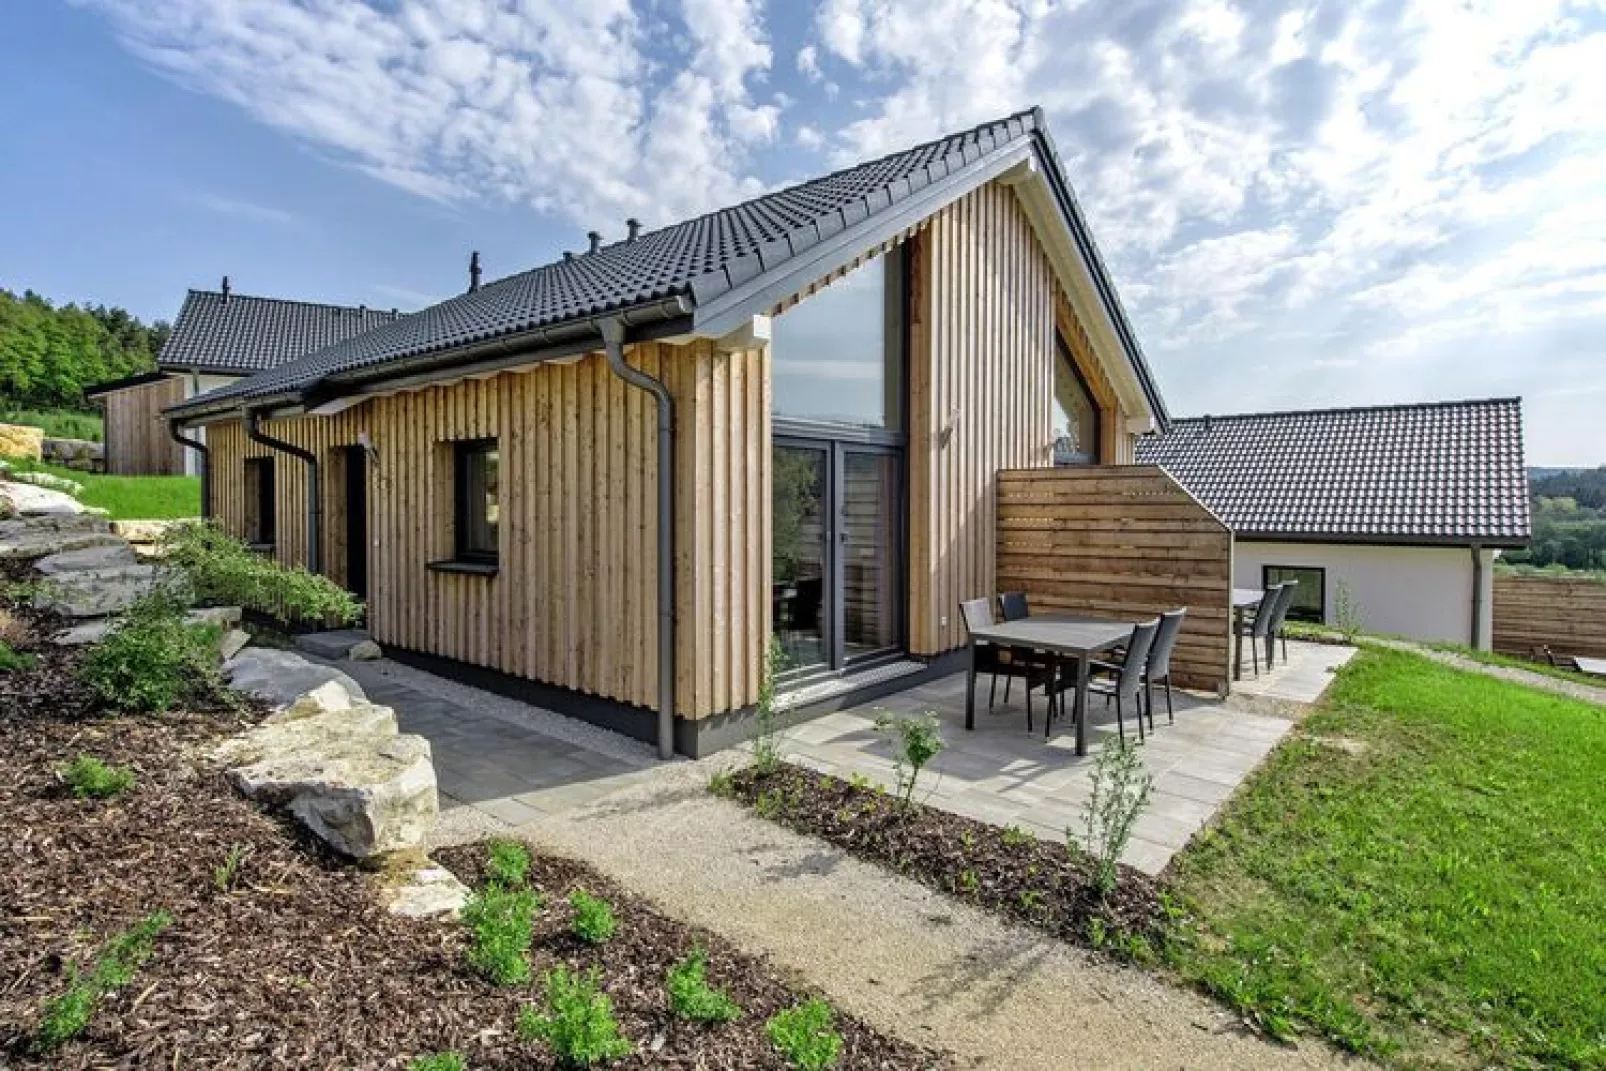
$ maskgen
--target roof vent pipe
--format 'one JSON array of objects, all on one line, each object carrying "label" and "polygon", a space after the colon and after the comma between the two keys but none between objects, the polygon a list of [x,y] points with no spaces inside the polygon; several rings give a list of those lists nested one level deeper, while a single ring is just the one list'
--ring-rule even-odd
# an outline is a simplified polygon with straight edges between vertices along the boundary
[{"label": "roof vent pipe", "polygon": [[626,220],[627,230],[627,241],[632,243],[638,240],[641,225],[638,219],[632,217]]},{"label": "roof vent pipe", "polygon": [[602,242],[602,237],[600,232],[594,230],[589,232],[587,236],[589,241],[589,253],[594,254],[600,250]]},{"label": "roof vent pipe", "polygon": [[476,250],[471,253],[469,268],[469,281],[468,292],[472,293],[478,290],[481,284],[481,265],[479,252]]},{"label": "roof vent pipe", "polygon": [[226,303],[231,295],[231,287],[229,277],[226,275],[222,277],[221,288],[221,294]]},{"label": "roof vent pipe", "polygon": [[574,259],[574,253],[568,249],[563,252],[563,258],[566,262]]}]

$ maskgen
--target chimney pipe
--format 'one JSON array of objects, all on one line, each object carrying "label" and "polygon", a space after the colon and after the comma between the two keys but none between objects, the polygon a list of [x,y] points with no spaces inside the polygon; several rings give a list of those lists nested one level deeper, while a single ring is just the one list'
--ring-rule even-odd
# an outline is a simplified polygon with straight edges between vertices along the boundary
[{"label": "chimney pipe", "polygon": [[222,277],[221,292],[226,303],[231,293],[231,287],[229,277],[225,275]]},{"label": "chimney pipe", "polygon": [[602,237],[599,231],[589,231],[587,236],[589,240],[589,253],[594,254],[600,250],[602,242]]},{"label": "chimney pipe", "polygon": [[566,249],[563,253],[563,259],[566,261],[571,261],[574,257],[574,252]]},{"label": "chimney pipe", "polygon": [[479,252],[476,250],[472,252],[469,268],[469,283],[468,292],[472,293],[478,290],[481,284],[481,265]]},{"label": "chimney pipe", "polygon": [[634,243],[638,238],[641,224],[636,218],[630,218],[626,220],[628,233],[626,241]]}]

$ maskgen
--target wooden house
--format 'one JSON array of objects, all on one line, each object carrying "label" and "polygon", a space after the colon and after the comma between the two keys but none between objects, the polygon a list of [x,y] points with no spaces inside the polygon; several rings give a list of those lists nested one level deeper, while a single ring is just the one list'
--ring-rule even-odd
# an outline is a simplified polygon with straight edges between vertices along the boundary
[{"label": "wooden house", "polygon": [[[208,459],[213,513],[229,531],[342,582],[367,598],[369,631],[389,652],[698,756],[749,733],[772,636],[784,656],[783,690],[819,687],[847,699],[951,667],[964,642],[957,602],[997,589],[1000,472],[1133,463],[1136,437],[1168,425],[1163,404],[1038,111],[1028,111],[655,231],[629,223],[626,236],[501,280],[170,408],[167,415]],[[1226,561],[1221,562],[1221,614],[1206,618],[1226,649]]]}]

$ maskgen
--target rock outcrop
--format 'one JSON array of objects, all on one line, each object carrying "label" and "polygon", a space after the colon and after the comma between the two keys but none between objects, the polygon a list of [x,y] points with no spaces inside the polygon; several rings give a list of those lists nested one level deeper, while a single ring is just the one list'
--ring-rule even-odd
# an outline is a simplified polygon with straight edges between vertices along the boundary
[{"label": "rock outcrop", "polygon": [[230,687],[263,700],[278,710],[283,710],[308,693],[331,681],[338,683],[352,699],[365,700],[365,693],[355,680],[338,670],[312,662],[290,651],[261,648],[249,648],[223,666]]},{"label": "rock outcrop", "polygon": [[50,577],[33,601],[36,608],[75,618],[105,617],[126,610],[153,587],[156,579],[155,568],[148,565],[129,565],[120,567],[62,572]]},{"label": "rock outcrop", "polygon": [[0,457],[9,457],[37,461],[41,459],[44,434],[42,429],[35,427],[0,423]]},{"label": "rock outcrop", "polygon": [[8,481],[0,484],[0,513],[23,517],[73,515],[85,513],[87,509],[69,494],[23,482]]},{"label": "rock outcrop", "polygon": [[[53,516],[0,520],[0,560],[14,560],[33,561],[53,554],[96,546],[116,545],[125,542],[110,532],[108,523],[101,518],[76,515]],[[0,485],[0,494],[5,487],[18,485]]]},{"label": "rock outcrop", "polygon": [[36,487],[57,491],[76,498],[84,492],[84,485],[76,481],[46,472],[26,471],[9,474],[10,482],[27,484]]},{"label": "rock outcrop", "polygon": [[71,550],[62,551],[43,557],[34,564],[39,572],[50,575],[87,570],[116,569],[139,564],[132,546],[125,542],[117,541]]}]

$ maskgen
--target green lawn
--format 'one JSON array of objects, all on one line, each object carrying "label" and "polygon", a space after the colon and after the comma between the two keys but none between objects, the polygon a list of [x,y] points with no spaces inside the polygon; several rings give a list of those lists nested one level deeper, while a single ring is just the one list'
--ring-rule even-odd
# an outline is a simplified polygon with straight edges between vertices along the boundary
[{"label": "green lawn", "polygon": [[[1403,653],[1366,648],[1341,672],[1324,704],[1233,800],[1218,828],[1179,856],[1174,874],[1181,902],[1195,917],[1170,952],[1175,966],[1279,1034],[1311,1028],[1355,1050],[1407,1064],[1497,1064],[1606,1067],[1606,709],[1463,671]],[[1331,745],[1334,740],[1361,745],[1358,755]]]},{"label": "green lawn", "polygon": [[107,509],[113,519],[162,519],[198,516],[200,511],[200,482],[198,477],[182,476],[113,476],[87,473],[47,464],[8,459],[8,464],[16,471],[43,471],[77,481],[86,488],[79,499],[84,505]]},{"label": "green lawn", "polygon": [[43,429],[46,437],[82,439],[100,442],[103,437],[103,421],[100,413],[69,410],[37,410],[0,408],[0,423],[39,427]]}]

